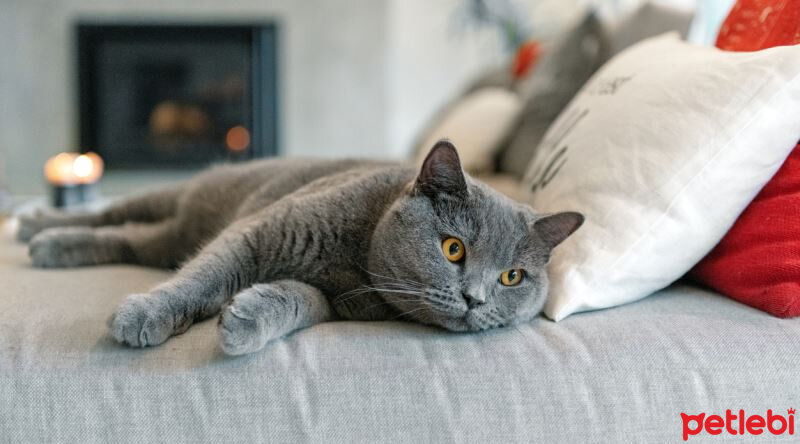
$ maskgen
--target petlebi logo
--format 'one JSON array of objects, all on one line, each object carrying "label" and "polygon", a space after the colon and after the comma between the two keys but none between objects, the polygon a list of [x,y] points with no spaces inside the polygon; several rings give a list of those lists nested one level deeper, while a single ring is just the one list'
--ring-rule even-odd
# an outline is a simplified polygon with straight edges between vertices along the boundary
[{"label": "petlebi logo", "polygon": [[724,416],[714,414],[707,416],[705,412],[692,415],[681,413],[683,428],[683,440],[687,441],[689,437],[705,432],[711,435],[718,435],[724,433],[732,435],[760,435],[765,432],[774,435],[795,435],[795,408],[788,408],[786,416],[776,414],[769,408],[764,417],[758,414],[747,415],[744,410],[739,410],[736,415],[730,409],[726,411]]}]

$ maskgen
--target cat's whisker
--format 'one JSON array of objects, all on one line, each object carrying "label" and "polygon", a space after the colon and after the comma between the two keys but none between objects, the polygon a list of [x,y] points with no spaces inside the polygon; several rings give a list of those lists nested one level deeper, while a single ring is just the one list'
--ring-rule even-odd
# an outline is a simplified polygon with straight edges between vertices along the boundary
[{"label": "cat's whisker", "polygon": [[369,288],[357,288],[359,289],[352,290],[341,294],[336,297],[340,298],[344,296],[358,296],[366,293],[370,293],[375,291]]},{"label": "cat's whisker", "polygon": [[420,291],[424,288],[420,287],[416,287],[411,285],[399,283],[377,283],[369,288],[378,288],[401,289],[408,289],[416,291]]},{"label": "cat's whisker", "polygon": [[[381,292],[391,294],[399,294],[420,297],[423,293],[415,290],[405,289],[390,289],[365,286],[339,295],[335,301],[334,304],[338,305],[354,299],[359,296],[370,295],[374,292]],[[343,298],[342,296],[347,296]]]},{"label": "cat's whisker", "polygon": [[422,307],[416,308],[402,313],[390,319],[392,319],[393,320],[419,311],[427,309],[429,307],[424,306]]},{"label": "cat's whisker", "polygon": [[340,304],[356,298],[360,296],[370,295],[375,292],[372,288],[361,287],[341,294],[334,298],[334,304]]},{"label": "cat's whisker", "polygon": [[401,291],[415,292],[413,293],[422,294],[419,288],[411,287],[397,283],[389,283],[381,285],[393,285],[393,287],[388,287],[370,286],[366,285],[340,294],[339,297],[355,293],[367,292],[372,291],[382,291],[386,292]]},{"label": "cat's whisker", "polygon": [[380,303],[374,304],[366,307],[366,309],[368,309],[376,307],[383,305],[389,304],[394,302],[409,303],[419,302],[418,300],[414,299],[405,299],[407,300],[402,300],[384,301]]},{"label": "cat's whisker", "polygon": [[382,282],[373,282],[372,286],[373,288],[392,289],[402,289],[415,291],[419,292],[424,291],[425,287],[418,286],[410,284],[404,283]]},{"label": "cat's whisker", "polygon": [[359,294],[371,291],[373,291],[369,289],[365,289],[359,288],[360,289],[356,289],[345,292],[338,295],[337,294],[337,298],[354,294]]},{"label": "cat's whisker", "polygon": [[426,287],[426,285],[416,281],[409,279],[402,279],[395,277],[391,277],[382,275],[372,272],[368,270],[363,267],[359,266],[363,271],[373,276],[392,281],[394,281],[405,284],[409,284],[421,287]]},{"label": "cat's whisker", "polygon": [[403,289],[394,289],[376,288],[372,288],[373,290],[377,292],[392,293],[400,293],[407,294],[422,295],[423,293],[419,291],[415,290]]}]

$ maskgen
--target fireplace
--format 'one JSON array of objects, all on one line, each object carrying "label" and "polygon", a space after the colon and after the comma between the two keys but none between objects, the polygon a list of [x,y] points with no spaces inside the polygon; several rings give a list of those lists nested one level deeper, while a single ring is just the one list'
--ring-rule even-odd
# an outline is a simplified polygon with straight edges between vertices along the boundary
[{"label": "fireplace", "polygon": [[273,155],[277,153],[277,38],[275,25],[191,25],[79,23],[77,27],[80,149],[99,153],[108,169],[167,169],[199,167],[220,160],[234,161]]}]

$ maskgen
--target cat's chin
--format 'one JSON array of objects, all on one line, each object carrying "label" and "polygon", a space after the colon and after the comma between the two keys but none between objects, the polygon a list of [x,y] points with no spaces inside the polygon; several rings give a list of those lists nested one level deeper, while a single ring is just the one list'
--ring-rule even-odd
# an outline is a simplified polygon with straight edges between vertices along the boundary
[{"label": "cat's chin", "polygon": [[456,332],[475,332],[502,327],[505,325],[489,319],[478,312],[470,310],[465,313],[462,317],[454,318],[440,318],[435,320],[434,323],[439,326],[448,330]]}]

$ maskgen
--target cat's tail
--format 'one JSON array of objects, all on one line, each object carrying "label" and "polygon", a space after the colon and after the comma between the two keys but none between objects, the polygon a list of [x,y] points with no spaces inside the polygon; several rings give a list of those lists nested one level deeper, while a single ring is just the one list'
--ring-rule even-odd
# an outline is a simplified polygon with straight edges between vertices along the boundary
[{"label": "cat's tail", "polygon": [[184,186],[179,185],[129,197],[113,203],[103,210],[96,212],[78,212],[70,213],[50,210],[46,211],[39,211],[32,215],[24,215],[20,217],[17,238],[26,243],[35,235],[47,228],[73,226],[90,226],[119,225],[129,222],[139,222],[143,223],[156,222],[174,216],[177,211],[180,197],[183,193]]}]

